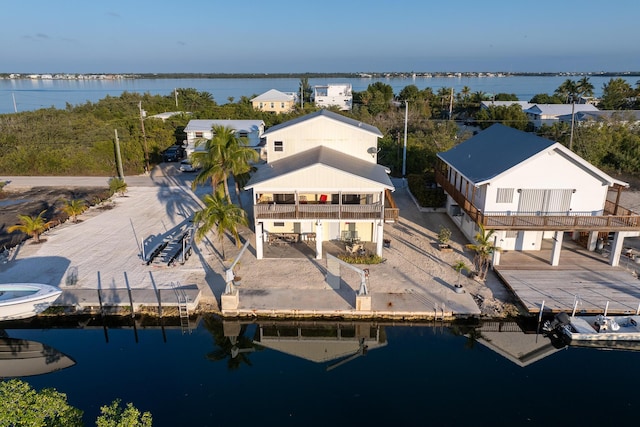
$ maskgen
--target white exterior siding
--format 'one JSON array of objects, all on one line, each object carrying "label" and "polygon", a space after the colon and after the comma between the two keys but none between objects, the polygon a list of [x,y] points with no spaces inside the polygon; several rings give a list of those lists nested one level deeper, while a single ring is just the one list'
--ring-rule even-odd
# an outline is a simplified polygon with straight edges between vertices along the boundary
[{"label": "white exterior siding", "polygon": [[[538,189],[543,190],[556,189],[560,190],[571,189],[575,190],[571,198],[570,211],[583,213],[587,212],[593,215],[598,215],[602,212],[608,189],[608,185],[604,184],[598,179],[554,151],[550,151],[527,162],[493,180],[490,185],[485,186],[487,191],[484,206],[480,208],[486,212],[501,212],[510,211],[516,213],[520,205],[522,193],[517,192],[521,189]],[[511,188],[515,189],[512,203],[497,203],[497,191],[502,188]]]},{"label": "white exterior siding", "polygon": [[[373,163],[377,163],[377,153],[378,135],[353,126],[324,117],[317,117],[310,120],[266,134],[267,158],[269,163],[320,146],[325,146],[351,156]],[[282,141],[282,151],[275,151],[275,141]]]},{"label": "white exterior siding", "polygon": [[235,130],[238,136],[246,136],[249,146],[257,148],[260,144],[262,135],[264,132],[264,122],[260,120],[203,120],[190,120],[184,130],[187,136],[187,152],[188,154],[194,151],[195,147],[199,140],[210,140],[213,136],[212,127],[215,125],[229,127]]},{"label": "white exterior siding", "polygon": [[344,111],[351,110],[353,100],[351,84],[330,84],[328,85],[322,85],[314,86],[314,101],[317,106],[325,108],[324,107],[336,106]]},{"label": "white exterior siding", "polygon": [[362,193],[380,193],[384,192],[379,183],[373,181],[367,180],[349,173],[318,164],[307,168],[298,170],[294,173],[274,178],[254,186],[254,193],[280,192],[293,191],[296,189],[300,194],[306,191],[317,192],[336,192],[361,194]]}]

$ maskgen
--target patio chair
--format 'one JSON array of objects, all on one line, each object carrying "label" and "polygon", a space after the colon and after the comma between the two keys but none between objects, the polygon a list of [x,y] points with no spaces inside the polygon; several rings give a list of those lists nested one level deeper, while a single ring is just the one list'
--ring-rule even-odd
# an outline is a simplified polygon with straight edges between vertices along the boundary
[{"label": "patio chair", "polygon": [[326,194],[322,194],[321,196],[320,194],[319,203],[322,204],[326,204],[327,202],[328,196]]}]

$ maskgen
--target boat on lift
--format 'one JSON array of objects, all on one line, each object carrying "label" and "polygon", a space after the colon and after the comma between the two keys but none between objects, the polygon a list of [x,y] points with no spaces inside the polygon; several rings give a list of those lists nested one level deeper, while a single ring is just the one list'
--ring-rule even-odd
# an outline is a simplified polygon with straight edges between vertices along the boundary
[{"label": "boat on lift", "polygon": [[608,303],[604,313],[594,316],[576,316],[575,311],[575,306],[571,315],[563,312],[556,315],[552,321],[548,321],[544,323],[543,328],[544,332],[556,332],[565,337],[569,344],[573,345],[587,342],[593,345],[606,345],[612,343],[624,341],[629,342],[640,341],[640,316],[637,311],[635,315],[625,315],[611,316],[607,315]]},{"label": "boat on lift", "polygon": [[0,321],[15,320],[23,319],[35,316],[44,311],[62,294],[62,290],[57,287],[45,284],[35,283],[5,283],[0,285]]}]

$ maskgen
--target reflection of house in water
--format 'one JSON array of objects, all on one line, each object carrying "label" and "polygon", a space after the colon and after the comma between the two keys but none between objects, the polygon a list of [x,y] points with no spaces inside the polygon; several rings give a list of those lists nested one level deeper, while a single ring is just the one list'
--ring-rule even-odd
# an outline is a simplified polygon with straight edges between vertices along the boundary
[{"label": "reflection of house in water", "polygon": [[258,325],[254,339],[255,344],[284,353],[318,363],[322,363],[344,358],[354,358],[368,351],[385,346],[387,342],[384,327],[373,323],[341,323],[301,322],[277,322]]},{"label": "reflection of house in water", "polygon": [[541,334],[531,333],[525,333],[517,323],[513,321],[490,321],[482,323],[475,331],[480,335],[476,338],[476,341],[523,368],[552,354],[565,347],[563,343],[552,342],[550,338],[546,337]]},{"label": "reflection of house in water", "polygon": [[72,358],[53,348],[45,344],[38,342],[14,338],[0,337],[0,378],[14,378],[45,374],[67,368],[77,364]]}]

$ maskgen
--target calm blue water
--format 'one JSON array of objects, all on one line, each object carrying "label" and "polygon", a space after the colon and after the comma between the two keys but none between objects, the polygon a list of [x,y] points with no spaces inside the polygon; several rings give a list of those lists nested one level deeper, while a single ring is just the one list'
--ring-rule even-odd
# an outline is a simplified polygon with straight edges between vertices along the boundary
[{"label": "calm blue water", "polygon": [[[640,353],[573,348],[558,350],[525,367],[521,367],[485,346],[453,333],[448,328],[420,326],[384,326],[369,328],[372,337],[379,334],[384,345],[372,344],[365,355],[328,369],[342,359],[319,363],[271,349],[256,347],[256,351],[239,353],[250,363],[238,363],[237,369],[229,369],[230,354],[220,349],[232,347],[228,340],[220,339],[222,328],[218,322],[209,328],[218,332],[218,344],[210,331],[201,324],[190,334],[175,329],[148,328],[144,329],[88,327],[84,329],[7,329],[8,336],[42,342],[72,357],[77,365],[58,372],[22,378],[36,388],[53,387],[67,394],[71,404],[85,411],[86,425],[91,425],[101,406],[118,397],[152,413],[155,426],[326,426],[395,425],[408,426],[437,425],[458,426],[581,425],[585,426],[636,423],[640,404],[636,396],[640,373],[636,367]],[[238,340],[238,349],[250,348],[259,326],[251,323]],[[352,324],[344,326],[343,337],[350,338],[354,329]],[[299,352],[307,351],[312,347],[300,339]],[[308,327],[306,336],[317,334],[317,329]],[[226,358],[214,362],[217,351]]]},{"label": "calm blue water", "polygon": [[[8,79],[0,80],[0,114],[14,112],[14,98],[17,111],[27,111],[52,107],[63,109],[67,103],[74,105],[82,104],[88,101],[96,102],[108,95],[119,96],[123,91],[164,95],[172,95],[175,88],[190,88],[211,93],[218,104],[228,103],[229,97],[233,97],[235,102],[242,96],[252,97],[273,89],[288,92],[298,91],[300,79],[294,78],[262,78],[260,79],[136,79],[114,80],[52,80]],[[431,87],[436,93],[439,88],[453,88],[457,92],[465,86],[469,87],[472,93],[480,91],[487,93],[514,93],[522,100],[529,100],[536,94],[543,93],[552,94],[559,85],[566,80],[567,76],[537,77],[513,76],[515,77],[437,78],[426,78],[422,77],[410,78],[368,79],[314,78],[309,80],[310,85],[333,83],[351,83],[354,91],[364,91],[371,84],[378,81],[391,85],[396,95],[406,86],[414,84],[420,89]],[[596,97],[601,95],[603,86],[611,77],[590,77]],[[639,77],[630,77],[625,79],[634,87]],[[573,81],[580,77],[571,77]]]}]

